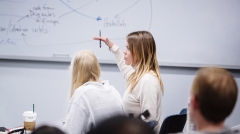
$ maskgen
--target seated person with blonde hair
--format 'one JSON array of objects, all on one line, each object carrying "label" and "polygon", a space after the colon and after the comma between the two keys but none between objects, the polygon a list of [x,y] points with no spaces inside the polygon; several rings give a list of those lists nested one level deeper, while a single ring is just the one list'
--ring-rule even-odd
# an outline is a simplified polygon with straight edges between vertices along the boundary
[{"label": "seated person with blonde hair", "polygon": [[226,118],[230,115],[235,105],[237,99],[238,91],[237,85],[231,73],[224,69],[213,67],[206,67],[208,68],[203,68],[199,70],[195,79],[192,86],[189,111],[191,120],[196,126],[196,131],[192,133],[201,134],[235,134],[239,132],[234,132],[227,127],[226,127],[224,123]]},{"label": "seated person with blonde hair", "polygon": [[92,51],[84,50],[77,53],[74,57],[71,63],[70,69],[72,74],[71,91],[70,96],[69,109],[65,124],[63,129],[69,134],[83,134],[87,133],[101,121],[116,115],[123,114],[122,100],[120,95],[118,91],[112,86],[111,86],[107,80],[99,82],[100,74],[100,66],[96,57]]}]

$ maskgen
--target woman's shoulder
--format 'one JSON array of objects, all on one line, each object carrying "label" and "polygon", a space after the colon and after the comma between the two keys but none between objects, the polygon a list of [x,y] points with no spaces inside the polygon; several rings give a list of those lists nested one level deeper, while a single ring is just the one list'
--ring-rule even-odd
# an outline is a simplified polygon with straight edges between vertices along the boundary
[{"label": "woman's shoulder", "polygon": [[95,88],[95,82],[87,82],[85,83],[76,89],[73,95],[73,98],[77,99],[80,98],[82,98],[80,97],[86,94],[86,93],[94,88]]},{"label": "woman's shoulder", "polygon": [[80,96],[90,89],[89,86],[83,86],[83,85],[79,87],[75,90],[74,94],[76,95],[77,93],[78,97],[80,94]]},{"label": "woman's shoulder", "polygon": [[82,99],[82,97],[85,93],[85,92],[89,90],[89,89],[91,89],[86,86],[81,86],[77,88],[74,93],[71,99],[71,103],[72,102],[78,101],[81,97]]},{"label": "woman's shoulder", "polygon": [[149,71],[148,73],[144,74],[142,78],[141,77],[141,81],[145,81],[154,80],[158,80],[156,73],[153,71]]},{"label": "woman's shoulder", "polygon": [[151,71],[145,74],[144,75],[139,81],[138,84],[140,86],[148,86],[157,87],[158,88],[159,87],[160,89],[160,85],[157,75],[156,76],[155,72]]},{"label": "woman's shoulder", "polygon": [[76,90],[74,94],[78,95],[76,96],[80,96],[84,95],[87,96],[89,95],[101,93],[105,92],[118,91],[111,85],[110,85],[108,80],[103,80],[105,81],[97,82],[87,82],[81,86],[77,89]]},{"label": "woman's shoulder", "polygon": [[[156,74],[152,71],[153,72],[149,72],[145,74],[144,75],[140,80],[137,85],[136,88],[137,89],[136,92],[138,92],[139,95],[144,94],[146,93],[150,95],[151,94],[159,94],[160,90],[161,92],[160,88],[160,84]],[[149,90],[150,89],[152,90]]]}]

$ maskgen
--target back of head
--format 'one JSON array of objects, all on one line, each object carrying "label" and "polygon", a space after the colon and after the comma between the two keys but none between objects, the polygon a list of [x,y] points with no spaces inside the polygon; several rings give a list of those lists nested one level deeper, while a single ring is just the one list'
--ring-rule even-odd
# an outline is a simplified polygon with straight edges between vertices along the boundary
[{"label": "back of head", "polygon": [[153,134],[153,130],[151,130],[145,122],[136,118],[132,118],[121,115],[118,115],[105,120],[101,123],[94,129],[92,131],[91,130],[89,134]]},{"label": "back of head", "polygon": [[129,48],[130,51],[133,57],[133,59],[136,59],[136,67],[135,65],[136,73],[138,75],[134,75],[130,76],[128,85],[132,85],[132,87],[131,89],[135,87],[135,86],[138,81],[142,76],[143,75],[151,70],[155,72],[159,80],[162,91],[163,89],[163,85],[161,80],[159,71],[159,67],[156,54],[156,46],[155,41],[151,33],[147,31],[137,31],[131,33],[127,36],[127,40]]},{"label": "back of head", "polygon": [[44,125],[44,126],[39,127],[35,130],[31,133],[33,134],[65,134],[63,131],[55,127],[51,126]]},{"label": "back of head", "polygon": [[70,68],[71,70],[72,75],[71,90],[70,97],[71,97],[76,89],[85,83],[89,81],[98,81],[100,76],[100,66],[96,57],[93,52],[92,52],[88,50],[83,50],[77,53],[76,53],[72,60]]},{"label": "back of head", "polygon": [[237,99],[238,91],[236,83],[233,76],[232,77],[231,73],[224,69],[213,67],[209,67],[207,68],[203,68],[199,70],[197,75],[193,83],[192,89],[191,91],[193,96],[195,96],[196,100],[198,103],[200,112],[205,119],[210,122],[214,124],[217,124],[225,120],[231,113],[235,105]]}]

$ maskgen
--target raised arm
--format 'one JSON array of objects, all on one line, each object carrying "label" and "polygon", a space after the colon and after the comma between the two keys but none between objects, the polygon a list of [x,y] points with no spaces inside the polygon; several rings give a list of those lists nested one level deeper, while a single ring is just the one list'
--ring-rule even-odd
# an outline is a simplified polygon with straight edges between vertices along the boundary
[{"label": "raised arm", "polygon": [[115,44],[107,38],[103,37],[95,37],[92,39],[97,40],[101,40],[102,41],[110,48]]},{"label": "raised arm", "polygon": [[126,66],[124,59],[124,55],[122,51],[121,52],[120,48],[107,38],[101,37],[95,37],[92,39],[96,40],[100,40],[102,41],[109,47],[110,51],[114,53],[117,64],[121,72],[124,76],[125,79],[127,80],[127,79],[134,71],[135,70],[131,67],[133,66],[127,65]]}]

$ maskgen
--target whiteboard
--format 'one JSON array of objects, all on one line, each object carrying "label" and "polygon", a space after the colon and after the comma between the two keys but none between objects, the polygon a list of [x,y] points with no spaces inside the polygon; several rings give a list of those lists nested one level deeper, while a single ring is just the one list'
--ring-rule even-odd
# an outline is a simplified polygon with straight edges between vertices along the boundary
[{"label": "whiteboard", "polygon": [[155,39],[157,46],[157,56],[159,64],[176,65],[203,65],[217,65],[228,66],[240,69],[240,0],[220,0],[216,1],[202,0],[106,0],[0,0],[0,58],[11,59],[42,59],[47,60],[56,59],[60,61],[65,59],[69,59],[78,51],[85,49],[93,51],[100,61],[110,62],[114,61],[114,56],[103,43],[101,49],[99,41],[94,41],[92,38],[99,35],[99,30],[101,30],[101,35],[109,38],[124,51],[126,43],[125,37],[131,32],[139,30],[146,30],[151,32]]}]

